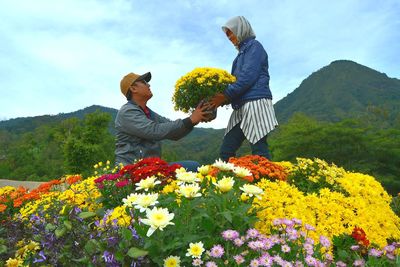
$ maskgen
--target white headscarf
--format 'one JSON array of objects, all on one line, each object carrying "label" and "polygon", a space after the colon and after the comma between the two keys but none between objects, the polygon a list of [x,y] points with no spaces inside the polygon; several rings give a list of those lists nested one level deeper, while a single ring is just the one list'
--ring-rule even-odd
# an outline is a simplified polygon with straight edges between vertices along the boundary
[{"label": "white headscarf", "polygon": [[239,43],[240,43],[244,40],[250,37],[256,37],[256,36],[250,24],[246,18],[242,16],[236,16],[227,21],[223,27],[222,25],[222,29],[225,33],[227,28],[228,29],[230,30],[234,33],[237,38]]}]

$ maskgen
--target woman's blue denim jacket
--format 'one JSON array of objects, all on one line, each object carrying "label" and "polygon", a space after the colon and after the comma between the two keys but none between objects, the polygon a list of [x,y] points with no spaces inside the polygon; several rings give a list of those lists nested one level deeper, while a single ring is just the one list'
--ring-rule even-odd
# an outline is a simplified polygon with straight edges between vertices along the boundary
[{"label": "woman's blue denim jacket", "polygon": [[269,87],[268,56],[262,45],[253,36],[243,41],[239,46],[239,53],[233,62],[231,74],[236,77],[236,83],[230,84],[224,92],[225,96],[230,100],[233,109],[238,109],[245,103],[249,101],[264,98],[272,99],[272,94]]}]

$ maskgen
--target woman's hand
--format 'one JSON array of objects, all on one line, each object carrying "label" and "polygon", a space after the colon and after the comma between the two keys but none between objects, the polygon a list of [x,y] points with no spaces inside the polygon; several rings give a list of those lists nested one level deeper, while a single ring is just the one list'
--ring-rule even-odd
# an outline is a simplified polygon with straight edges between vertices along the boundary
[{"label": "woman's hand", "polygon": [[209,103],[211,107],[216,108],[220,106],[226,102],[227,102],[227,99],[224,94],[220,93],[217,94],[211,99]]}]

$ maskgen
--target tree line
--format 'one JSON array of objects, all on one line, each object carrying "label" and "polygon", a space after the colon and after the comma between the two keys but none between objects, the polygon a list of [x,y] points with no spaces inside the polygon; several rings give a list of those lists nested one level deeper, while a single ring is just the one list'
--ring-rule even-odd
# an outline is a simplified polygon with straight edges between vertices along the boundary
[{"label": "tree line", "polygon": [[[319,121],[303,114],[296,114],[286,123],[279,126],[268,138],[274,161],[295,161],[296,157],[319,158],[343,167],[347,170],[360,172],[372,175],[380,181],[389,193],[397,194],[400,190],[400,125],[389,124],[377,111],[365,116],[334,122]],[[86,115],[83,119],[71,118],[64,120],[60,123],[41,125],[32,131],[19,134],[0,129],[0,178],[5,179],[44,181],[57,178],[67,174],[81,173],[85,175],[93,174],[93,165],[101,161],[114,161],[115,136],[108,130],[113,117],[108,113],[97,111]],[[171,141],[163,142],[162,158],[168,161],[175,161],[185,159],[197,160],[202,164],[208,164],[214,162],[218,157],[219,147],[222,141],[224,130],[219,130],[199,128],[194,130],[191,134],[177,142]],[[250,154],[250,148],[246,144],[239,150],[239,155]]]}]

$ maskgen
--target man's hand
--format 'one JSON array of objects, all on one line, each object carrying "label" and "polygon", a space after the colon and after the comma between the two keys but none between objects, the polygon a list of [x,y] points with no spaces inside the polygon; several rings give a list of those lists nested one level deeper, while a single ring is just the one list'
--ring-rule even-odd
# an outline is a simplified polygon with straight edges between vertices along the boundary
[{"label": "man's hand", "polygon": [[216,94],[210,101],[210,103],[209,101],[211,107],[216,108],[220,106],[224,103],[228,101],[227,100],[224,94],[220,93]]},{"label": "man's hand", "polygon": [[191,122],[195,125],[199,123],[199,122],[208,121],[209,111],[206,110],[209,109],[210,106],[208,104],[200,103],[192,113],[190,117]]}]

